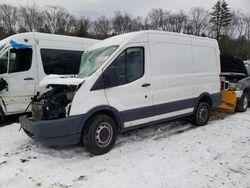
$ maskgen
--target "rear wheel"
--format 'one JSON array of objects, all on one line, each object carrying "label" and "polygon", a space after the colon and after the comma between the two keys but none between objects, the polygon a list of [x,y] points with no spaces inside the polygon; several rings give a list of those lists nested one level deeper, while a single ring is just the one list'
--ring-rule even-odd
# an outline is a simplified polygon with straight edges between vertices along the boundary
[{"label": "rear wheel", "polygon": [[200,102],[197,107],[194,114],[192,115],[191,119],[193,124],[197,126],[202,126],[206,125],[209,119],[210,115],[210,107],[208,103],[206,102]]},{"label": "rear wheel", "polygon": [[241,97],[237,102],[236,109],[238,112],[245,112],[247,110],[248,106],[248,97],[247,93],[244,92]]},{"label": "rear wheel", "polygon": [[89,152],[95,155],[101,155],[106,153],[110,151],[113,147],[115,143],[117,135],[116,123],[113,118],[107,115],[99,115],[95,116],[87,123],[86,128],[84,131],[82,139],[84,145]]}]

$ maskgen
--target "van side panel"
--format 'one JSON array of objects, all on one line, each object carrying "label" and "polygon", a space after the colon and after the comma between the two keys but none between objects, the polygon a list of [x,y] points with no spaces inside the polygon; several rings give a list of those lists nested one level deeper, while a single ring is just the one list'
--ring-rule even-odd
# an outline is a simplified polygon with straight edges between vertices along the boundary
[{"label": "van side panel", "polygon": [[220,90],[220,80],[219,76],[220,72],[220,66],[218,60],[219,55],[218,54],[218,49],[215,41],[210,40],[204,41],[197,39],[193,39],[192,42],[193,58],[194,66],[195,86],[194,92],[196,97],[205,92],[209,93],[210,95],[218,93]]},{"label": "van side panel", "polygon": [[[176,116],[180,114],[188,113],[193,111],[194,103],[194,95],[193,91],[194,81],[193,69],[192,54],[191,43],[190,39],[186,36],[176,36],[160,34],[149,34],[150,47],[151,53],[151,67],[152,65],[151,77],[153,96],[153,102],[155,106],[155,115],[154,120],[162,119],[168,117]],[[171,108],[175,110],[173,111],[169,108],[169,103],[171,103]],[[184,101],[182,106],[179,103],[179,101]],[[172,115],[170,113],[171,111]]]}]

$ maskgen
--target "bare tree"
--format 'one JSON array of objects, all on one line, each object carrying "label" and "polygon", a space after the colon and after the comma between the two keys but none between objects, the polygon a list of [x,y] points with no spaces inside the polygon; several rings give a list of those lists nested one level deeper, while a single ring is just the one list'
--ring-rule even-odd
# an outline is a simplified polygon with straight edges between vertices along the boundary
[{"label": "bare tree", "polygon": [[13,6],[5,4],[1,4],[3,5],[0,5],[0,22],[1,22],[3,27],[6,31],[8,35],[14,34],[16,32],[17,28],[17,8]]},{"label": "bare tree", "polygon": [[243,13],[242,14],[239,10],[234,14],[236,14],[237,22],[236,27],[237,25],[237,31],[240,37],[241,35],[242,37],[244,30],[244,26],[245,22],[244,21],[244,17],[245,17]]},{"label": "bare tree", "polygon": [[97,19],[97,20],[92,23],[92,27],[95,35],[99,37],[97,38],[102,38],[102,39],[106,38],[111,35],[112,29],[112,24],[111,20],[110,20],[105,16],[101,16],[101,17]]},{"label": "bare tree", "polygon": [[188,22],[188,18],[186,14],[182,10],[177,14],[171,14],[169,18],[170,30],[170,31],[175,32],[184,32],[184,28],[185,28]]},{"label": "bare tree", "polygon": [[191,8],[190,15],[190,27],[192,27],[193,34],[199,36],[204,33],[206,32],[207,27],[209,23],[209,15],[210,17],[209,11],[208,11],[201,7],[193,7],[195,8]]},{"label": "bare tree", "polygon": [[44,9],[45,23],[48,27],[50,29],[51,33],[56,33],[65,34],[70,33],[71,30],[73,26],[75,19],[73,15],[69,14],[67,10],[64,8],[56,6],[46,6]]},{"label": "bare tree", "polygon": [[116,11],[112,22],[114,32],[116,33],[114,34],[120,34],[129,32],[133,31],[132,21],[133,19],[131,15],[125,12],[123,13],[119,11]]},{"label": "bare tree", "polygon": [[144,21],[142,17],[138,16],[138,17],[132,19],[132,31],[136,31],[148,29],[145,27]]},{"label": "bare tree", "polygon": [[151,29],[158,29],[163,30],[163,26],[165,21],[165,11],[163,9],[159,8],[160,9],[153,9],[148,13],[147,18],[148,23]]},{"label": "bare tree", "polygon": [[81,37],[87,37],[89,36],[89,32],[91,25],[91,24],[90,20],[84,17],[79,18],[81,19],[74,19],[76,20],[72,21],[73,27],[71,33],[73,35]]},{"label": "bare tree", "polygon": [[230,23],[227,28],[226,33],[227,31],[227,36],[229,36],[231,38],[235,38],[237,34],[238,16],[237,18],[237,16],[234,10],[232,13],[232,19]]},{"label": "bare tree", "polygon": [[246,17],[244,18],[245,26],[245,35],[247,40],[250,41],[250,17]]},{"label": "bare tree", "polygon": [[171,12],[161,9],[152,9],[149,13],[146,18],[146,22],[150,29],[156,29],[165,31],[180,32],[184,30],[184,28],[187,23],[187,15],[182,11],[181,11],[177,14],[171,14]]},{"label": "bare tree", "polygon": [[21,27],[25,29],[27,31],[37,31],[41,30],[42,27],[43,29],[44,23],[44,15],[42,11],[39,6],[34,5],[32,6],[21,6],[19,9],[19,27]]}]

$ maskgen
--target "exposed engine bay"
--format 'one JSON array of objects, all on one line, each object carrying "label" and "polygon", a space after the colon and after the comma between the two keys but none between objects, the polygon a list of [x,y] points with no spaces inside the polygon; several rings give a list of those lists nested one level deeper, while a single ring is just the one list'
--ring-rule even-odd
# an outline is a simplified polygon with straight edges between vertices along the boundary
[{"label": "exposed engine bay", "polygon": [[77,90],[77,86],[57,85],[50,85],[49,87],[53,88],[40,96],[38,92],[38,94],[32,98],[32,102],[31,103],[33,120],[35,121],[46,120],[51,120],[66,117],[66,109],[73,99],[76,91]]}]

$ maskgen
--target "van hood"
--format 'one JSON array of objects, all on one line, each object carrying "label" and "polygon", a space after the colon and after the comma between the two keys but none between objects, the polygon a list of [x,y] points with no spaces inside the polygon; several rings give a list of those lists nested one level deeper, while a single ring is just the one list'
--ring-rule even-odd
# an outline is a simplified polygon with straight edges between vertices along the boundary
[{"label": "van hood", "polygon": [[51,75],[44,77],[41,81],[39,85],[41,86],[56,85],[74,85],[76,86],[84,82],[85,80],[85,78],[78,78],[74,76],[70,75]]}]

